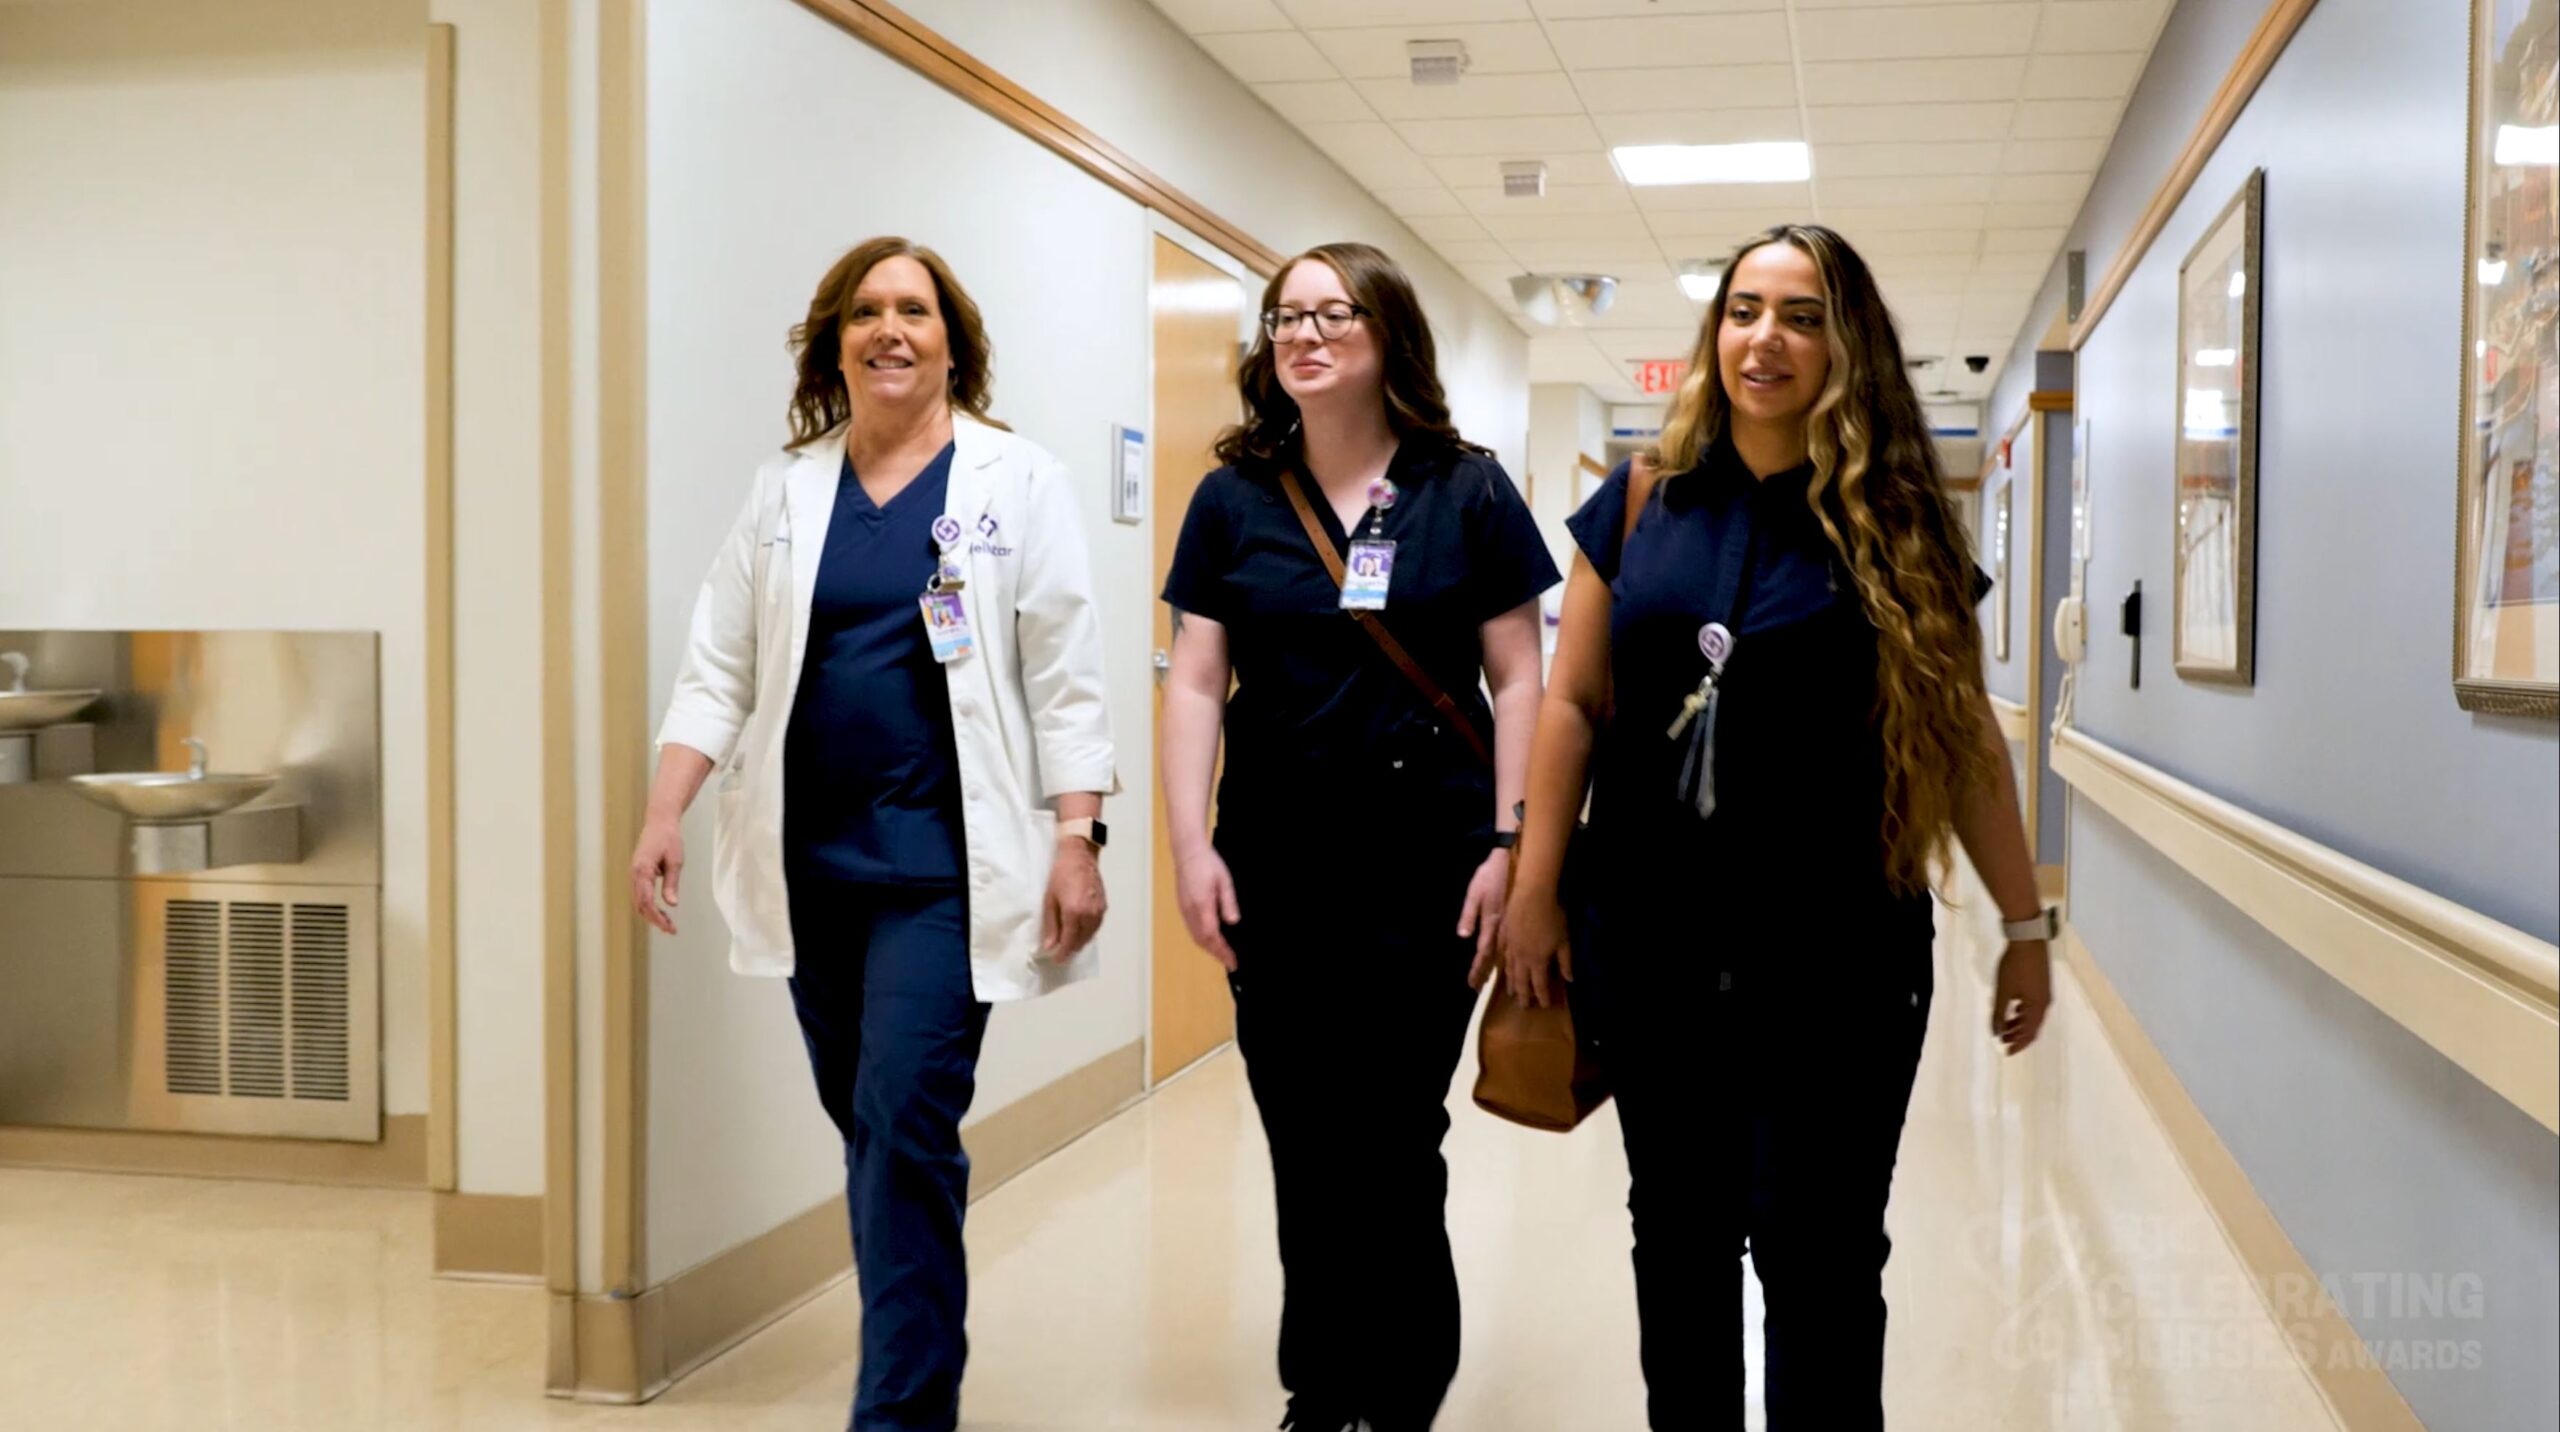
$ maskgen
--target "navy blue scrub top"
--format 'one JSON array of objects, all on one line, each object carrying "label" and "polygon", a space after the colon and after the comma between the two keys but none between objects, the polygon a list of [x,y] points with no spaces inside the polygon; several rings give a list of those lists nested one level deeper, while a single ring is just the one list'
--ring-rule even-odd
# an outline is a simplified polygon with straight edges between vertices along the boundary
[{"label": "navy blue scrub top", "polygon": [[809,614],[804,664],[785,745],[785,851],[789,866],[857,884],[958,884],[963,880],[962,830],[954,732],[946,679],[932,653],[918,602],[937,566],[931,525],[944,511],[954,447],[948,446],[883,507],[870,500],[848,457],[842,469]]},{"label": "navy blue scrub top", "polygon": [[[1622,463],[1567,525],[1597,574],[1610,583],[1614,716],[1596,743],[1590,829],[1613,891],[1672,891],[1679,909],[1663,916],[1693,926],[1756,916],[1805,928],[1843,919],[1925,937],[1931,921],[1928,895],[1896,895],[1886,875],[1884,758],[1877,704],[1878,639],[1849,572],[1808,503],[1810,464],[1758,480],[1727,443],[1718,443],[1694,470],[1663,480],[1620,554],[1629,471]],[[1703,822],[1679,795],[1678,776],[1687,741],[1670,739],[1667,730],[1707,671],[1699,637],[1729,552],[1746,552],[1747,569],[1734,604],[1742,611],[1719,697],[1715,742],[1716,812]],[[1977,572],[1977,602],[1990,582]],[[1750,533],[1733,544],[1737,523]]]},{"label": "navy blue scrub top", "polygon": [[[1495,812],[1492,774],[1339,605],[1340,589],[1322,564],[1275,474],[1224,467],[1206,476],[1191,501],[1161,598],[1178,610],[1215,620],[1225,628],[1236,685],[1225,710],[1226,764],[1219,792],[1219,847],[1302,855],[1308,842],[1373,844],[1380,837],[1489,841]],[[1437,442],[1410,440],[1399,447],[1387,473],[1400,491],[1382,532],[1398,545],[1383,619],[1388,629],[1490,740],[1494,721],[1481,689],[1482,624],[1537,597],[1561,579],[1535,522],[1507,473],[1494,458]],[[1347,557],[1350,539],[1311,479],[1308,496],[1337,552]]]}]

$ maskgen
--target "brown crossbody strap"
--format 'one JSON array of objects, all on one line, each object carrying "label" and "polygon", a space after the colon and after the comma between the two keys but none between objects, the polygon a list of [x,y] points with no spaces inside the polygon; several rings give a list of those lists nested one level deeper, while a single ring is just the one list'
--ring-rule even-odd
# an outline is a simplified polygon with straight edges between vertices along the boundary
[{"label": "brown crossbody strap", "polygon": [[[1374,611],[1353,610],[1348,613],[1374,641],[1405,678],[1446,719],[1480,761],[1489,767],[1495,763],[1490,747],[1469,717],[1390,633]],[[1283,474],[1282,485],[1317,554],[1338,589],[1348,578],[1341,556],[1323,528],[1298,474],[1293,471]]]}]

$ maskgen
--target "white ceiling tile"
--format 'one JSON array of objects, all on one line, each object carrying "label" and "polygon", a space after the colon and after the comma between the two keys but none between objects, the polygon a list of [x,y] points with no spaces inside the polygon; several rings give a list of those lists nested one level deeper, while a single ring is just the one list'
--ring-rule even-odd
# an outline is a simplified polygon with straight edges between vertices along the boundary
[{"label": "white ceiling tile", "polygon": [[1196,41],[1235,75],[1248,83],[1320,80],[1338,78],[1329,61],[1302,35],[1294,32],[1256,33],[1200,35]]},{"label": "white ceiling tile", "polygon": [[1813,195],[1810,184],[1800,183],[1724,184],[1649,187],[1633,190],[1635,201],[1641,210],[1650,213],[1744,210],[1758,212],[1774,208],[1799,213],[1810,213]]},{"label": "white ceiling tile", "polygon": [[1466,206],[1444,186],[1435,184],[1427,187],[1409,188],[1375,188],[1374,194],[1391,212],[1408,219],[1433,216],[1462,216],[1468,213]]},{"label": "white ceiling tile", "polygon": [[2081,0],[2077,3],[2047,5],[2036,39],[2037,54],[2065,54],[2121,52],[2148,53],[2168,10],[2168,0]]},{"label": "white ceiling tile", "polygon": [[2053,256],[2051,252],[2039,253],[2031,252],[1985,254],[1979,259],[1976,272],[1985,275],[2041,276],[2049,267]]},{"label": "white ceiling tile", "polygon": [[1303,125],[1300,130],[1347,172],[1372,190],[1437,187],[1440,179],[1420,157],[1414,154],[1390,126],[1372,122]]},{"label": "white ceiling tile", "polygon": [[1637,274],[1668,274],[1659,245],[1647,235],[1632,238],[1522,241],[1506,245],[1512,256],[1543,271],[1590,271],[1616,274],[1624,284]]},{"label": "white ceiling tile", "polygon": [[1901,273],[1888,284],[1879,284],[1887,289],[1889,300],[1898,302],[1907,299],[1959,299],[1966,293],[1970,280],[1965,274],[1920,275]]},{"label": "white ceiling tile", "polygon": [[2067,227],[1998,228],[1989,232],[1984,243],[1984,253],[2012,253],[2021,252],[2038,253],[2049,257],[2059,250],[2068,232]]},{"label": "white ceiling tile", "polygon": [[2087,174],[2004,175],[1992,196],[1997,203],[2077,203],[2086,195],[2093,177]]},{"label": "white ceiling tile", "polygon": [[2070,56],[2035,56],[2029,64],[2022,96],[2028,99],[2114,99],[2129,95],[2148,58],[2144,53]]},{"label": "white ceiling tile", "polygon": [[1488,232],[1486,225],[1469,214],[1415,216],[1405,219],[1406,226],[1418,237],[1435,244],[1445,241],[1497,241],[1499,236]]},{"label": "white ceiling tile", "polygon": [[1498,264],[1457,264],[1453,265],[1465,278],[1485,289],[1499,300],[1507,311],[1516,311],[1511,304],[1507,281],[1520,272],[1517,266],[1506,261]]},{"label": "white ceiling tile", "polygon": [[1879,232],[1867,235],[1855,242],[1860,251],[1872,261],[1909,255],[1976,254],[1982,250],[1983,231],[1976,229],[1955,229],[1951,230],[1920,230]]},{"label": "white ceiling tile", "polygon": [[1490,240],[1449,240],[1433,242],[1433,248],[1453,263],[1480,264],[1492,264],[1506,261],[1513,256],[1506,246]]},{"label": "white ceiling tile", "polygon": [[1611,146],[1671,144],[1709,145],[1799,140],[1803,139],[1800,112],[1792,107],[1782,108],[1613,113],[1593,116],[1605,142]]},{"label": "white ceiling tile", "polygon": [[1277,0],[1298,26],[1310,30],[1323,28],[1454,23],[1482,23],[1532,18],[1526,0]]},{"label": "white ceiling tile", "polygon": [[2093,100],[2047,100],[2021,103],[2014,138],[2038,140],[2086,138],[2109,139],[2115,131],[2118,117],[2125,106],[2118,98]]},{"label": "white ceiling tile", "polygon": [[1562,72],[1543,74],[1471,76],[1454,86],[1416,86],[1403,79],[1363,79],[1355,82],[1360,93],[1378,114],[1390,120],[1450,119],[1567,115],[1580,117],[1585,111],[1575,87]]},{"label": "white ceiling tile", "polygon": [[1865,233],[1932,228],[1982,228],[1988,221],[1989,205],[1985,204],[1854,206],[1824,204],[1824,221],[1854,240]]},{"label": "white ceiling tile", "polygon": [[1187,31],[1195,35],[1240,31],[1291,29],[1291,21],[1269,0],[1154,0],[1155,5]]},{"label": "white ceiling tile", "polygon": [[1403,122],[1396,127],[1416,152],[1433,157],[1480,155],[1502,156],[1598,149],[1600,138],[1587,117],[1578,115],[1470,120],[1420,120]]},{"label": "white ceiling tile", "polygon": [[1647,214],[1646,223],[1667,248],[1681,247],[1691,256],[1715,256],[1766,230],[1785,223],[1800,221],[1805,215],[1799,210],[1773,208],[1761,210],[1746,209]]},{"label": "white ceiling tile", "polygon": [[2039,7],[2030,3],[1977,4],[1801,13],[1795,18],[1800,55],[1808,61],[1838,61],[1972,57],[2026,53],[2034,40]]},{"label": "white ceiling tile", "polygon": [[1452,187],[1478,217],[1512,217],[1532,215],[1621,215],[1625,221],[1621,232],[1642,233],[1631,198],[1624,186],[1614,185],[1566,186],[1550,185],[1545,196],[1535,199],[1509,198],[1497,187]]},{"label": "white ceiling tile", "polygon": [[1523,213],[1485,212],[1480,218],[1471,220],[1484,234],[1503,242],[1626,237],[1646,230],[1642,219],[1630,210],[1610,213]]},{"label": "white ceiling tile", "polygon": [[1861,207],[1901,204],[1959,204],[1988,202],[1995,181],[1992,175],[1971,176],[1882,177],[1816,181],[1825,208],[1832,203]]},{"label": "white ceiling tile", "polygon": [[1415,40],[1458,40],[1466,46],[1469,64],[1459,88],[1486,76],[1559,71],[1560,65],[1540,26],[1531,20],[1499,24],[1442,24],[1422,27],[1382,26],[1311,30],[1309,37],[1346,77],[1409,80],[1410,66],[1406,43]]},{"label": "white ceiling tile", "polygon": [[1790,63],[1656,68],[1627,68],[1583,71],[1573,76],[1579,92],[1593,115],[1648,110],[1684,110],[1791,106],[1798,102],[1794,68]]},{"label": "white ceiling tile", "polygon": [[1536,160],[1546,165],[1549,187],[1590,184],[1616,185],[1621,182],[1607,154],[1595,150],[1578,153],[1520,154],[1497,156],[1467,156],[1432,160],[1433,168],[1451,185],[1476,188],[1497,187],[1501,184],[1501,165],[1508,160]]},{"label": "white ceiling tile", "polygon": [[2004,172],[2014,174],[2094,173],[2104,158],[2109,141],[2102,139],[2020,141],[2010,145],[2003,166]]},{"label": "white ceiling tile", "polygon": [[1606,356],[1622,363],[1632,363],[1655,359],[1687,357],[1695,347],[1698,334],[1696,323],[1676,327],[1607,328],[1592,330],[1591,343]]},{"label": "white ceiling tile", "polygon": [[1903,255],[1871,264],[1881,284],[1891,291],[1913,278],[1934,277],[1961,279],[1974,273],[1976,260],[1971,255]]},{"label": "white ceiling tile", "polygon": [[2080,206],[2077,201],[2067,202],[1994,203],[1990,222],[1997,227],[2066,227],[2077,218]]},{"label": "white ceiling tile", "polygon": [[1378,117],[1350,84],[1338,79],[1256,84],[1251,88],[1276,112],[1296,125],[1371,120]]},{"label": "white ceiling tile", "polygon": [[1850,105],[1808,109],[1807,118],[1813,142],[1834,144],[1993,141],[2009,137],[2016,105],[2008,102],[1989,103]]},{"label": "white ceiling tile", "polygon": [[1531,0],[1534,9],[1542,17],[1551,20],[1679,15],[1706,15],[1779,10],[1784,8],[1785,0]]},{"label": "white ceiling tile", "polygon": [[1578,70],[1726,65],[1787,62],[1792,56],[1784,13],[1754,13],[1726,16],[1658,16],[1549,22],[1549,33],[1566,66]]},{"label": "white ceiling tile", "polygon": [[2026,57],[1991,57],[1970,59],[1898,60],[1806,64],[1804,68],[1805,96],[1810,105],[1843,105],[1978,102],[1986,95],[2009,96],[2017,94],[2028,64]]},{"label": "white ceiling tile", "polygon": [[1825,187],[1834,179],[1998,173],[2005,147],[1997,142],[1969,143],[1889,143],[1816,146],[1813,151],[1813,174]]}]

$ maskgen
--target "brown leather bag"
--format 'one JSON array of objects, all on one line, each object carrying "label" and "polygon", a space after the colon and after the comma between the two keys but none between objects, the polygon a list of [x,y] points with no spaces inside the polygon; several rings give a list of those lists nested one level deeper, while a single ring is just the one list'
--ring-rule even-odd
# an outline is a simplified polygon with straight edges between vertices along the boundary
[{"label": "brown leather bag", "polygon": [[[1579,1038],[1570,1004],[1526,1008],[1507,996],[1500,976],[1492,984],[1492,996],[1479,1027],[1479,1072],[1473,1091],[1474,1103],[1491,1114],[1533,1129],[1567,1133],[1576,1127],[1611,1096],[1606,1074],[1588,1045]],[[1627,508],[1621,524],[1621,552],[1651,496],[1658,474],[1640,458],[1631,464]]]}]

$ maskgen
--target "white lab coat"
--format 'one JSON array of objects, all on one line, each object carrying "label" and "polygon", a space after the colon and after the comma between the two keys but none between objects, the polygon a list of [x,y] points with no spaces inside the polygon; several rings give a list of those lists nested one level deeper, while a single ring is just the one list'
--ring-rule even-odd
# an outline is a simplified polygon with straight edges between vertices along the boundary
[{"label": "white lab coat", "polygon": [[[1098,972],[1092,946],[1062,966],[1038,955],[1042,907],[1056,847],[1056,796],[1118,789],[1105,695],[1101,636],[1081,515],[1069,473],[1052,455],[1021,438],[955,414],[955,444],[945,512],[962,525],[975,654],[946,666],[962,792],[973,987],[978,1000],[1005,1001],[1038,996]],[[704,582],[659,742],[683,744],[712,758],[716,823],[712,892],[732,932],[731,965],[742,975],[789,976],[795,966],[783,857],[784,743],[802,670],[808,619],[843,460],[843,431],[764,463]]]}]

